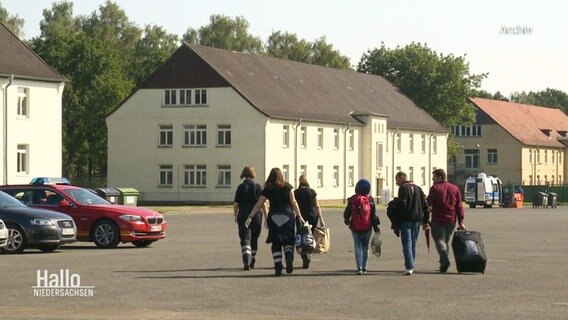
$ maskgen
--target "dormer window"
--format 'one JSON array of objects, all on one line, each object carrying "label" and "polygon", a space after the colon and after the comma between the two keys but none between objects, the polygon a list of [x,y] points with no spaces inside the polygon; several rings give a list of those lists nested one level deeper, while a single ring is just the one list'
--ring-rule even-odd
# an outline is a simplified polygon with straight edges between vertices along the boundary
[{"label": "dormer window", "polygon": [[566,137],[567,131],[559,130],[561,131],[557,131],[558,134],[563,137]]},{"label": "dormer window", "polygon": [[543,132],[547,137],[550,137],[551,131],[553,130],[549,129],[540,129],[542,133]]}]

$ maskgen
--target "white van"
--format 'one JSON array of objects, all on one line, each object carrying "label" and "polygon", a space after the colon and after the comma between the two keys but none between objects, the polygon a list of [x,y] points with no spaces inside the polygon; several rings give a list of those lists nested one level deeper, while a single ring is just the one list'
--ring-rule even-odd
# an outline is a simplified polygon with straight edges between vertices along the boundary
[{"label": "white van", "polygon": [[503,186],[501,180],[497,177],[489,176],[484,173],[479,173],[478,176],[471,176],[467,178],[464,190],[464,199],[470,208],[474,208],[478,205],[481,205],[485,208],[490,208],[495,205],[503,206]]}]

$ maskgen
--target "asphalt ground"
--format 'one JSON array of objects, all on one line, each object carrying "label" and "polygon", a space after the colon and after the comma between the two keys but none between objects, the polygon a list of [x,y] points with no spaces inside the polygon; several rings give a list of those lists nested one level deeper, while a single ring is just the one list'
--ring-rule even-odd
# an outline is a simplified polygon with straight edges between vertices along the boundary
[{"label": "asphalt ground", "polygon": [[[301,259],[296,255],[294,274],[274,278],[269,244],[264,243],[267,233],[263,229],[256,270],[242,271],[239,242],[230,207],[203,209],[195,208],[165,213],[168,223],[167,238],[147,248],[137,248],[126,243],[112,250],[97,249],[92,243],[75,243],[52,253],[44,253],[31,249],[20,255],[0,255],[0,319],[320,319],[568,319],[568,252],[567,247],[568,207],[553,209],[535,209],[528,207],[517,209],[466,209],[466,228],[481,231],[488,257],[486,274],[457,274],[454,261],[447,274],[437,273],[438,258],[434,245],[428,253],[422,231],[419,238],[415,275],[402,277],[403,263],[400,240],[391,232],[384,208],[378,211],[382,222],[383,254],[380,258],[370,255],[367,275],[356,276],[350,231],[342,223],[342,209],[324,209],[324,215],[331,234],[331,249],[328,254],[314,255],[310,269],[301,269]],[[33,286],[37,285],[39,271],[50,275],[65,270],[80,277],[80,285],[93,287],[93,297],[34,297]]]}]

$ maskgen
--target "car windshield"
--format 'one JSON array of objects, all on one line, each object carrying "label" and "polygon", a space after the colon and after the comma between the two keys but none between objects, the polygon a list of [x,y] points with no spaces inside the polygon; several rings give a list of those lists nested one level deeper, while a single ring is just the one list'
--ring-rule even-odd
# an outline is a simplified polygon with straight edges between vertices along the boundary
[{"label": "car windshield", "polygon": [[15,198],[2,191],[1,193],[0,191],[0,208],[17,207],[27,207]]},{"label": "car windshield", "polygon": [[68,189],[64,191],[72,198],[77,202],[82,205],[100,205],[104,204],[105,205],[110,203],[92,192],[85,189]]},{"label": "car windshield", "polygon": [[473,192],[471,193],[475,192],[475,183],[467,183],[466,186],[466,192]]}]

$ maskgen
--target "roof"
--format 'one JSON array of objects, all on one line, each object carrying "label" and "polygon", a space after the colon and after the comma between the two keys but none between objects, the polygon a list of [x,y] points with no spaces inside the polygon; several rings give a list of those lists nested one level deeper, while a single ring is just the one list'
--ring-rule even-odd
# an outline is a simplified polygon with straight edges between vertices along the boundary
[{"label": "roof", "polygon": [[494,100],[479,98],[470,98],[470,101],[480,110],[486,114],[505,130],[521,143],[527,145],[540,146],[561,147],[565,146],[557,140],[564,138],[568,129],[568,117],[561,109]]},{"label": "roof", "polygon": [[1,23],[0,24],[0,54],[0,77],[7,77],[12,75],[16,78],[55,82],[62,82],[66,79],[46,63],[32,50],[26,45],[15,35]]},{"label": "roof", "polygon": [[199,77],[207,85],[232,87],[257,110],[270,118],[298,119],[336,123],[360,123],[351,113],[355,114],[388,116],[388,127],[442,131],[447,130],[425,111],[417,106],[388,81],[379,76],[361,73],[350,70],[341,70],[263,56],[258,56],[196,45],[184,44],[173,54],[171,58],[142,84],[140,88],[182,88],[190,84],[189,77]]}]

